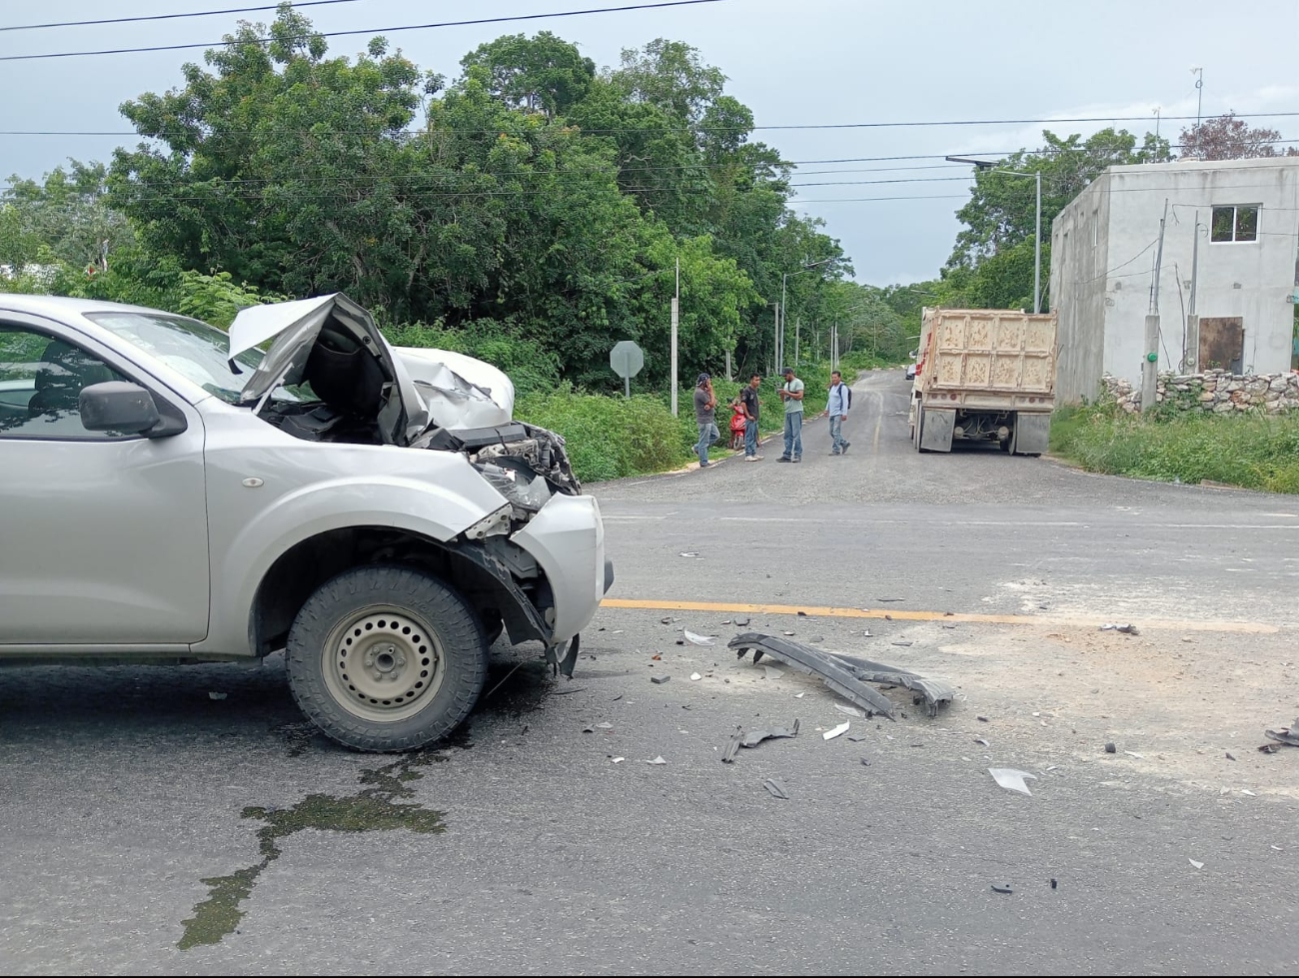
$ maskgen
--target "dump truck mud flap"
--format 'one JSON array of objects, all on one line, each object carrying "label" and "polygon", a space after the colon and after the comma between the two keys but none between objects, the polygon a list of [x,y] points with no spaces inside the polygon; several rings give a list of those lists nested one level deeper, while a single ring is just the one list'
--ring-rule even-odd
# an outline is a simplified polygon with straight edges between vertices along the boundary
[{"label": "dump truck mud flap", "polygon": [[951,452],[955,421],[956,410],[938,410],[922,407],[919,451]]},{"label": "dump truck mud flap", "polygon": [[1051,418],[1050,414],[1038,413],[1033,414],[1020,412],[1016,418],[1014,428],[1013,453],[1023,455],[1040,455],[1048,450]]}]

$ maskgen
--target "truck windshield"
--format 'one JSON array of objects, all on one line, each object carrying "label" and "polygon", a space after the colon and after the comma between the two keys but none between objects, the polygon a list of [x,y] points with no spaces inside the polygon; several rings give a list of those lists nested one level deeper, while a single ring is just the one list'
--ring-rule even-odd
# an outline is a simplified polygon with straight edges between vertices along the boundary
[{"label": "truck windshield", "polygon": [[235,358],[239,373],[232,370],[228,360],[229,338],[224,331],[197,320],[142,312],[105,312],[87,314],[86,318],[132,344],[210,393],[230,403],[236,402],[244,385],[263,358],[261,350],[248,350]]}]

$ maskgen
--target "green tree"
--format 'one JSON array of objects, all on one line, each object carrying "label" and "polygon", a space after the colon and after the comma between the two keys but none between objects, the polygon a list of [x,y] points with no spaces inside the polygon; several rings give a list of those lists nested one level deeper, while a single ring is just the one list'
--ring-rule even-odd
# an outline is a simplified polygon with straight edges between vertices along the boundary
[{"label": "green tree", "polygon": [[511,106],[534,112],[541,111],[551,116],[564,114],[585,97],[596,76],[595,62],[581,55],[576,45],[566,42],[549,32],[542,32],[530,39],[522,34],[505,36],[481,45],[460,62],[464,71],[481,66],[488,71],[490,92]]}]

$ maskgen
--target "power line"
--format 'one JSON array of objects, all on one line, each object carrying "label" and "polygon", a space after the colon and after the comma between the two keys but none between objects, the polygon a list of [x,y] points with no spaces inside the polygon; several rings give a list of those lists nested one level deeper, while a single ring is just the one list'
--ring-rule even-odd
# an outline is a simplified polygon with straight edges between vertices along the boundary
[{"label": "power line", "polygon": [[852,198],[811,199],[791,199],[788,205],[793,206],[814,203],[867,202],[885,201],[958,199],[965,200],[969,198],[965,195],[921,195],[917,196],[899,196]]},{"label": "power line", "polygon": [[[194,18],[231,14],[269,11],[278,9],[278,4],[190,12],[110,18],[91,20],[20,25],[0,26],[0,32],[5,32],[57,28],[106,25]],[[358,2],[360,0],[294,0],[294,8],[320,6]]]},{"label": "power line", "polygon": [[[377,28],[314,33],[293,36],[289,40],[299,40],[314,37],[341,37],[361,35],[383,35],[408,31],[561,18],[598,14],[669,8],[726,2],[730,0],[664,0],[654,3],[643,3],[614,7],[591,8],[582,10],[507,16]],[[200,49],[219,47],[231,43],[223,40],[214,42],[188,43],[109,49],[0,56],[0,61],[22,61]],[[256,43],[268,43],[274,41],[274,37],[256,38]]]},{"label": "power line", "polygon": [[973,176],[963,176],[961,177],[921,177],[852,181],[835,181],[804,183],[791,183],[790,187],[809,187],[859,185],[888,184],[926,182],[942,182],[967,181],[972,180]]}]

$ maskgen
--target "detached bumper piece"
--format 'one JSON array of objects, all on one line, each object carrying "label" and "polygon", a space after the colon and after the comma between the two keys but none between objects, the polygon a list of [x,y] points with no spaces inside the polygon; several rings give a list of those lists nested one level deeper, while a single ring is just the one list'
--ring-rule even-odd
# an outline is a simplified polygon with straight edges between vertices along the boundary
[{"label": "detached bumper piece", "polygon": [[954,690],[947,684],[937,680],[927,679],[910,671],[864,659],[836,655],[802,644],[758,633],[747,633],[736,636],[729,644],[741,659],[751,650],[756,664],[766,655],[806,674],[820,676],[830,689],[867,712],[867,716],[878,715],[893,719],[894,703],[867,683],[877,683],[902,687],[912,691],[914,704],[924,703],[930,716],[936,716],[940,708],[949,705],[954,699]]}]

